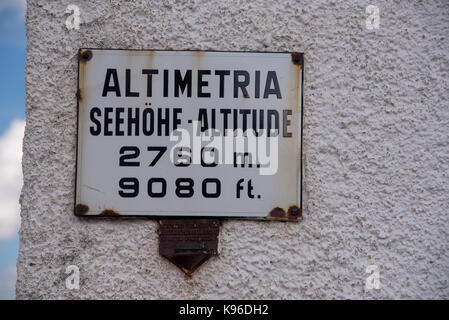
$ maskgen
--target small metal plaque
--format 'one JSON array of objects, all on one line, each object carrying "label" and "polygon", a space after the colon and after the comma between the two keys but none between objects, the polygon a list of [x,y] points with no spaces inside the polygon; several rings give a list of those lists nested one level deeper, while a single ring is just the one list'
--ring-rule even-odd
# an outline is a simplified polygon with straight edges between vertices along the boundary
[{"label": "small metal plaque", "polygon": [[177,266],[189,276],[202,264],[208,259],[217,254],[219,227],[219,219],[168,219],[166,220],[160,220],[159,239],[159,253]]}]

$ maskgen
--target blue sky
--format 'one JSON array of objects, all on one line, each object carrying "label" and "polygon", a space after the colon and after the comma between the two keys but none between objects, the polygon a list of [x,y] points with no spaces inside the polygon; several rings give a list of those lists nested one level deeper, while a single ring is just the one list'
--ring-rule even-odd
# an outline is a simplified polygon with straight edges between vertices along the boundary
[{"label": "blue sky", "polygon": [[[18,222],[18,196],[22,182],[20,169],[21,147],[21,136],[23,132],[23,121],[25,117],[25,88],[24,84],[25,76],[24,68],[26,57],[26,39],[24,21],[24,0],[0,0],[0,126],[0,299],[12,299],[16,296],[14,292],[15,280],[15,268],[19,243],[17,232]],[[10,190],[14,192],[4,192]]]},{"label": "blue sky", "polygon": [[24,19],[20,15],[20,8],[12,6],[2,9],[0,4],[0,86],[0,94],[2,98],[0,102],[0,135],[4,134],[13,118],[25,118],[25,101],[24,70],[26,55],[26,41]]}]

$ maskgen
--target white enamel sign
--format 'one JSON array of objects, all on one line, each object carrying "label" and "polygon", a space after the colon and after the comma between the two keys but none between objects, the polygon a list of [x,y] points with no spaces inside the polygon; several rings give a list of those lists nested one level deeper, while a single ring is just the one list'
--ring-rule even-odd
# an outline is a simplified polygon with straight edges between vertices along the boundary
[{"label": "white enamel sign", "polygon": [[171,51],[80,49],[79,59],[78,122],[75,215],[196,216],[285,219],[295,218],[301,210],[302,65],[302,54],[246,52]]}]

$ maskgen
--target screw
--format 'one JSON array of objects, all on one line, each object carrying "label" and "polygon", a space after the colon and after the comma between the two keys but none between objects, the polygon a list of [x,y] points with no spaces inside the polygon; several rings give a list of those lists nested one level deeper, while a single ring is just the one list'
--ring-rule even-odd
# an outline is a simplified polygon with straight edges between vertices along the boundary
[{"label": "screw", "polygon": [[296,53],[291,53],[292,60],[293,64],[300,65],[304,64],[303,63],[303,55],[302,53],[294,52]]},{"label": "screw", "polygon": [[89,61],[92,57],[93,55],[91,50],[87,50],[82,52],[79,54],[79,61],[81,62],[85,62]]},{"label": "screw", "polygon": [[285,212],[282,208],[278,207],[277,207],[272,210],[271,210],[270,214],[272,217],[276,217],[278,218],[283,217],[285,216]]},{"label": "screw", "polygon": [[301,214],[301,210],[300,208],[296,206],[293,206],[288,209],[288,215],[295,218],[303,216]]}]

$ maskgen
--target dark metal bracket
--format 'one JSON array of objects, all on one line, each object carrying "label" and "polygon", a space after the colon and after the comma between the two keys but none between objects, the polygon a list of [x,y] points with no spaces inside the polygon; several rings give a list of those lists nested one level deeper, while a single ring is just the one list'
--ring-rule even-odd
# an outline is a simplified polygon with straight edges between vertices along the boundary
[{"label": "dark metal bracket", "polygon": [[166,258],[182,270],[189,278],[194,271],[211,257],[217,255],[218,240],[220,221],[217,219],[165,219],[159,221],[159,251],[160,255]]}]

